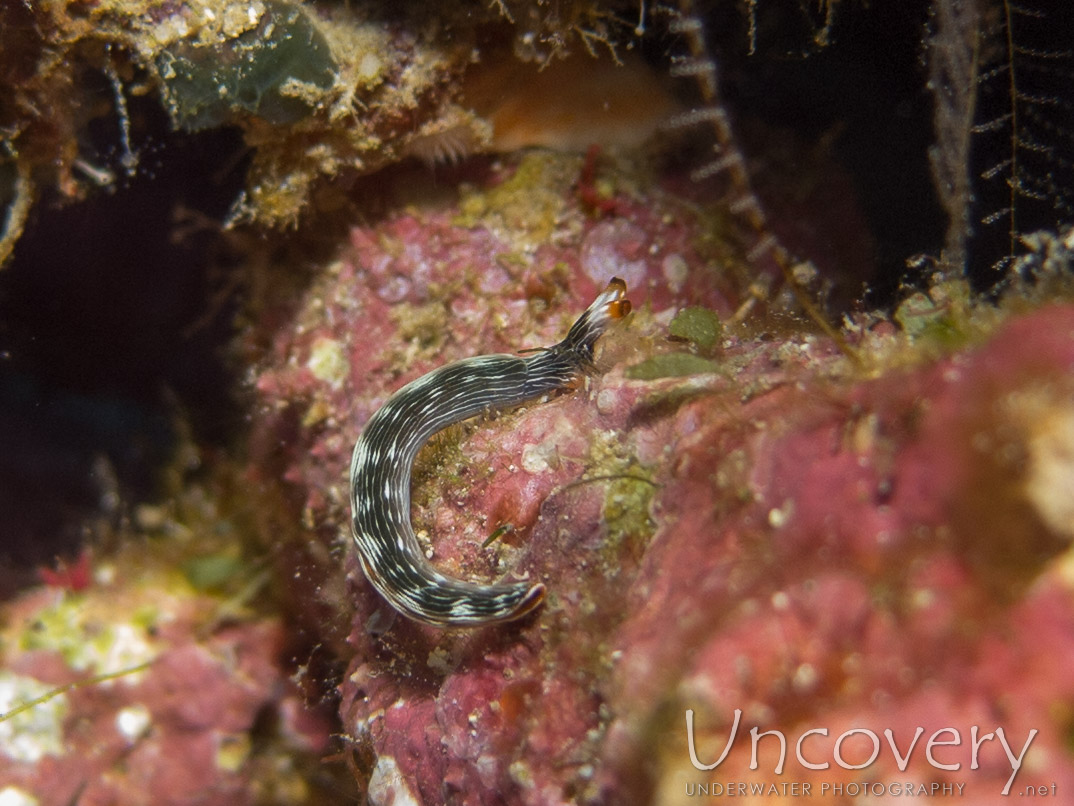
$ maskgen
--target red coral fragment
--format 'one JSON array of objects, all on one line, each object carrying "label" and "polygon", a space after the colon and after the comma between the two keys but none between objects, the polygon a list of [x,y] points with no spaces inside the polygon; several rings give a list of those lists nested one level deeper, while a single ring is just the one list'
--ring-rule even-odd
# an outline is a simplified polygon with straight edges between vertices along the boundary
[{"label": "red coral fragment", "polygon": [[37,569],[37,575],[41,582],[48,586],[62,589],[72,592],[78,592],[87,589],[92,581],[89,550],[84,548],[77,560],[71,565],[61,558],[57,558],[55,570],[42,566]]},{"label": "red coral fragment", "polygon": [[619,205],[615,199],[602,196],[596,184],[596,168],[601,149],[599,144],[593,143],[587,150],[581,171],[577,189],[580,201],[586,208],[595,214],[604,215],[613,215],[619,211]]}]

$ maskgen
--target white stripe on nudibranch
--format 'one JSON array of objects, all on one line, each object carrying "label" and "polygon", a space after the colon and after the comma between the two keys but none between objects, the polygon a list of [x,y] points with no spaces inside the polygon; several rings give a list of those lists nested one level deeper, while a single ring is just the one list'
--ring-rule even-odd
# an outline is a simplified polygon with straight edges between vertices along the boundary
[{"label": "white stripe on nudibranch", "polygon": [[533,610],[543,600],[545,585],[525,583],[476,584],[450,578],[436,571],[425,558],[410,523],[410,480],[413,461],[419,449],[437,431],[487,410],[517,404],[570,386],[579,376],[593,367],[593,346],[611,322],[630,313],[625,282],[615,277],[572,326],[564,341],[523,358],[511,355],[486,355],[458,361],[434,370],[401,388],[370,418],[354,447],[350,475],[353,535],[365,575],[385,599],[402,614],[419,621],[439,626],[475,626],[515,619]]}]

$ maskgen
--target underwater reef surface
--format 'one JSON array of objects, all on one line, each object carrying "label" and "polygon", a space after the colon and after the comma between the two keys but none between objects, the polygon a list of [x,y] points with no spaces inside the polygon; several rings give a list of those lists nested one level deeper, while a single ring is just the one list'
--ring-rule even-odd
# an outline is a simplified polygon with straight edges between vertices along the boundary
[{"label": "underwater reef surface", "polygon": [[[1066,285],[1074,236],[1039,236],[1033,257],[1038,286],[1014,289],[999,307],[974,301],[963,281],[939,280],[886,315],[850,315],[838,344],[776,305],[786,290],[754,306],[748,235],[731,219],[616,160],[536,152],[484,164],[454,193],[433,193],[407,173],[383,179],[402,199],[380,218],[354,223],[330,260],[306,266],[305,285],[269,284],[234,346],[250,366],[250,434],[241,480],[186,492],[202,514],[134,517],[150,535],[122,540],[3,606],[0,792],[13,803],[216,803],[350,802],[343,779],[375,803],[679,803],[702,786],[756,783],[759,803],[784,797],[767,786],[796,781],[825,803],[899,787],[960,787],[977,802],[1001,802],[1004,790],[1074,786],[1069,740],[1074,604],[1070,546],[1074,531],[1074,312]],[[627,281],[635,312],[601,340],[597,373],[577,391],[448,429],[423,450],[414,472],[414,523],[432,564],[463,579],[539,579],[549,591],[543,606],[520,622],[471,630],[442,630],[416,624],[395,613],[364,580],[350,541],[347,467],[358,430],[395,388],[448,360],[555,343],[613,274]],[[244,525],[231,525],[217,505],[252,495]],[[753,766],[748,737],[767,730]],[[784,768],[777,733],[789,744]]]},{"label": "underwater reef surface", "polygon": [[[371,803],[680,803],[693,786],[730,781],[812,783],[812,795],[830,803],[866,784],[962,785],[975,802],[1000,802],[1004,786],[1074,786],[1066,725],[1074,690],[1065,669],[1074,650],[1074,602],[1070,548],[1074,532],[1074,307],[1042,291],[999,309],[972,302],[964,283],[949,281],[907,300],[892,322],[877,314],[848,320],[846,353],[801,322],[775,317],[743,327],[733,315],[749,297],[737,273],[735,229],[719,230],[700,207],[605,170],[616,212],[595,212],[577,193],[578,159],[532,153],[483,186],[470,186],[453,205],[402,207],[379,223],[352,227],[348,244],[301,296],[265,315],[273,337],[253,381],[261,401],[251,436],[250,480],[283,506],[266,507],[262,529],[288,577],[291,610],[350,662],[339,684],[341,727],[353,744]],[[458,426],[434,437],[415,468],[413,520],[430,561],[448,574],[474,580],[523,579],[545,583],[548,598],[535,613],[516,623],[465,631],[423,627],[395,613],[364,580],[350,545],[346,470],[360,425],[402,384],[452,359],[554,343],[612,274],[625,278],[636,313],[603,338],[598,374],[577,392]],[[752,727],[789,736],[787,769],[777,776],[778,740],[761,740],[759,769],[750,770],[749,731]],[[711,774],[692,765],[685,713],[690,709],[698,761],[714,762],[739,712],[739,741]],[[905,765],[887,749],[867,765],[871,751],[865,729],[905,754],[919,726],[923,732]],[[795,740],[812,729],[801,758],[829,764],[823,773],[795,761]]]},{"label": "underwater reef surface", "polygon": [[238,596],[219,587],[224,578],[239,576],[232,552],[179,561],[182,551],[133,543],[105,559],[85,558],[64,573],[45,575],[49,582],[5,604],[0,614],[0,800],[6,804],[57,806],[64,804],[233,804],[318,802],[318,759],[328,746],[331,722],[308,705],[304,691],[288,677],[287,629],[278,615],[259,615]]},{"label": "underwater reef surface", "polygon": [[[184,228],[217,234],[222,285],[246,293],[229,349],[244,385],[242,443],[175,461],[161,507],[127,507],[118,484],[84,485],[110,506],[83,554],[0,607],[0,806],[82,803],[677,804],[705,794],[781,802],[802,795],[823,803],[953,794],[981,803],[1071,791],[1074,607],[1074,306],[1069,282],[1074,235],[1068,227],[1030,235],[1013,227],[995,305],[972,297],[930,194],[919,192],[929,144],[901,160],[904,133],[862,101],[860,69],[839,72],[856,115],[824,122],[805,144],[761,120],[742,121],[750,149],[736,142],[714,89],[716,71],[685,1],[653,37],[684,36],[654,59],[634,3],[567,3],[563,20],[526,1],[448,5],[434,16],[426,4],[102,0],[95,3],[0,4],[0,264],[14,249],[41,197],[69,201],[122,190],[152,149],[132,135],[150,104],[171,136],[217,129],[220,171],[245,175],[243,193],[200,221],[180,193],[166,235],[182,242]],[[458,425],[434,437],[413,470],[414,526],[431,563],[465,580],[539,580],[548,592],[541,608],[514,624],[446,631],[406,621],[364,579],[350,538],[347,469],[359,429],[397,387],[452,359],[552,345],[613,275],[626,280],[635,313],[601,339],[597,372],[574,392]],[[887,130],[851,182],[832,145],[855,116]],[[887,313],[864,313],[856,285],[876,277],[891,289],[911,254],[919,250],[911,294]],[[704,141],[623,157],[671,115],[680,129],[705,123]],[[805,317],[829,282],[841,328]],[[31,401],[8,430],[33,437],[41,401]],[[863,200],[866,184],[912,200],[906,207]],[[772,99],[744,83],[739,104],[782,104],[795,87]],[[881,238],[876,207],[914,237]],[[668,93],[665,77],[700,75],[694,92]],[[636,32],[616,54],[602,22]],[[21,475],[41,443],[4,458]],[[915,31],[907,55],[940,38]],[[109,124],[110,156],[91,142]],[[773,260],[773,234],[794,260]],[[71,444],[57,426],[46,444]]]}]

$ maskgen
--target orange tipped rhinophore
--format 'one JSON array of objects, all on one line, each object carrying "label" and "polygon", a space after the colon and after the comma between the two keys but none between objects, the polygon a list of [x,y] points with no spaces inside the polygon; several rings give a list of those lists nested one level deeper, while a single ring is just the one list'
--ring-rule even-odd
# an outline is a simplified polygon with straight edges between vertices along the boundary
[{"label": "orange tipped rhinophore", "polygon": [[625,282],[619,278],[613,277],[606,288],[604,293],[612,292],[617,294],[617,298],[608,303],[609,307],[609,316],[616,319],[623,318],[631,312],[632,308],[630,300],[623,297],[627,291],[627,287]]}]

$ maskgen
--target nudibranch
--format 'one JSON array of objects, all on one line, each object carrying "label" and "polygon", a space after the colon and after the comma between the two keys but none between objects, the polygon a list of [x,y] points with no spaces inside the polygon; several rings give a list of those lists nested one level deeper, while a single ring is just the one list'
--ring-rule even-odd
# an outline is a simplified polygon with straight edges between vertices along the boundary
[{"label": "nudibranch", "polygon": [[402,387],[371,417],[354,446],[350,474],[353,535],[366,578],[397,611],[420,622],[440,626],[479,626],[519,618],[539,606],[546,589],[540,582],[477,584],[450,577],[436,570],[425,557],[410,521],[410,485],[412,465],[419,450],[435,432],[480,413],[521,403],[573,386],[584,373],[592,370],[594,345],[612,322],[625,316],[631,309],[624,282],[615,277],[575,322],[562,342],[524,357],[506,354],[484,355],[457,361],[434,370]]}]

